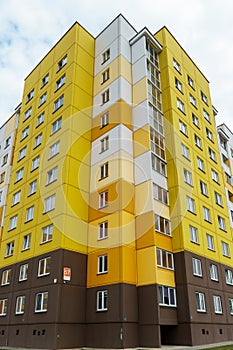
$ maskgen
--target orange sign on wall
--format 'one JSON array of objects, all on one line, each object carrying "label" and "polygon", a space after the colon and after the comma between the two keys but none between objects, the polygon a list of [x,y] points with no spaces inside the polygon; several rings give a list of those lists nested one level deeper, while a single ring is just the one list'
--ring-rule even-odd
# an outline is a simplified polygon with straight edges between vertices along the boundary
[{"label": "orange sign on wall", "polygon": [[63,270],[63,280],[66,281],[70,281],[71,279],[71,268],[67,267],[64,267]]}]

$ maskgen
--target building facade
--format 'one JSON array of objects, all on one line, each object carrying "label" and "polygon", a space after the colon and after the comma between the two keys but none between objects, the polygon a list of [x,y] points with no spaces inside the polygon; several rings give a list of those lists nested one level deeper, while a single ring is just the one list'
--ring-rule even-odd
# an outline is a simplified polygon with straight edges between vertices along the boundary
[{"label": "building facade", "polygon": [[153,36],[146,27],[138,32],[120,15],[95,38],[76,22],[25,79],[24,89],[13,157],[11,173],[5,206],[0,255],[0,344],[14,347],[43,348],[74,348],[83,347],[110,348],[159,347],[163,344],[193,345],[233,340],[232,330],[233,300],[232,235],[224,171],[221,164],[218,140],[208,81],[165,26]]}]

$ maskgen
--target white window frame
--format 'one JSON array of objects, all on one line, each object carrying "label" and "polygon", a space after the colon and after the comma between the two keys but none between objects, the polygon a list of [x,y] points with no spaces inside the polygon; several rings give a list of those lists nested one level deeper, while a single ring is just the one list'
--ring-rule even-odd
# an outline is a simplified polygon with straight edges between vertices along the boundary
[{"label": "white window frame", "polygon": [[34,96],[34,88],[27,94],[26,103],[28,103]]},{"label": "white window frame", "polygon": [[98,240],[102,240],[108,238],[108,221],[105,221],[98,224]]},{"label": "white window frame", "polygon": [[110,101],[110,90],[108,89],[104,91],[101,95],[101,105],[103,105]]},{"label": "white window frame", "polygon": [[50,211],[55,209],[56,194],[52,194],[52,195],[44,199],[44,213],[46,213]]},{"label": "white window frame", "polygon": [[42,141],[42,133],[41,133],[35,137],[34,148],[39,147],[37,146],[41,145]]},{"label": "white window frame", "polygon": [[29,265],[27,263],[25,264],[20,265],[19,274],[19,282],[27,280],[28,276],[28,269]]},{"label": "white window frame", "polygon": [[195,200],[192,198],[188,196],[186,196],[187,208],[188,211],[194,214],[196,213],[195,208]]},{"label": "white window frame", "polygon": [[229,298],[228,301],[229,299],[229,303],[230,315],[233,315],[233,298]]},{"label": "white window frame", "polygon": [[58,62],[57,71],[60,71],[67,63],[68,56],[66,55]]},{"label": "white window frame", "polygon": [[216,250],[214,248],[214,237],[211,235],[207,233],[206,236],[207,244],[207,248],[212,251]]},{"label": "white window frame", "polygon": [[174,270],[174,262],[173,253],[160,248],[156,248],[157,264],[157,266],[162,268],[170,270]]},{"label": "white window frame", "polygon": [[211,221],[211,216],[210,209],[204,206],[203,207],[203,212],[204,220],[210,223]]},{"label": "white window frame", "polygon": [[[48,309],[48,292],[41,292],[36,294],[35,303],[35,313],[46,312]],[[38,300],[39,299],[41,300]]]},{"label": "white window frame", "polygon": [[233,285],[233,271],[229,269],[225,269],[226,284]]},{"label": "white window frame", "polygon": [[210,122],[210,116],[208,112],[204,109],[203,110],[203,114],[205,119],[209,122]]},{"label": "white window frame", "polygon": [[222,207],[223,205],[221,193],[220,195],[219,193],[215,191],[215,196],[216,204]]},{"label": "white window frame", "polygon": [[53,112],[55,112],[60,108],[63,106],[64,102],[64,95],[60,96],[57,100],[55,100],[54,104],[54,108]]},{"label": "white window frame", "polygon": [[[162,285],[160,285],[158,286],[159,304],[161,306],[172,307],[176,307],[176,292],[175,288]],[[171,294],[173,294],[174,303],[171,302],[172,296],[171,298]]]},{"label": "white window frame", "polygon": [[103,254],[105,255],[98,256],[98,269],[97,273],[100,274],[106,274],[108,271],[108,256],[107,254]]},{"label": "white window frame", "polygon": [[63,74],[56,82],[56,91],[62,87],[65,83],[66,79],[66,74]]},{"label": "white window frame", "polygon": [[201,312],[205,313],[206,311],[205,298],[205,294],[201,292],[197,292],[195,293],[196,295],[196,300],[197,312]]},{"label": "white window frame", "polygon": [[10,218],[9,229],[10,230],[12,230],[16,228],[17,226],[18,214],[14,215],[14,216]]},{"label": "white window frame", "polygon": [[59,117],[59,118],[55,120],[52,124],[52,126],[51,135],[55,134],[57,132],[61,129],[62,125],[62,117]]},{"label": "white window frame", "polygon": [[52,183],[57,180],[58,176],[58,166],[55,167],[51,169],[47,172],[47,181],[46,185],[48,185]]},{"label": "white window frame", "polygon": [[46,92],[40,97],[39,106],[40,106],[46,102],[47,96],[47,92]]},{"label": "white window frame", "polygon": [[22,251],[28,250],[30,249],[31,241],[31,233],[30,233],[26,235],[24,235],[23,244],[23,246]]},{"label": "white window frame", "polygon": [[222,304],[221,297],[219,296],[213,295],[213,299],[214,309],[215,314],[222,314],[223,312],[222,308]]},{"label": "white window frame", "polygon": [[175,85],[177,89],[181,92],[183,92],[182,84],[175,76]]},{"label": "white window frame", "polygon": [[224,230],[222,231],[226,231],[226,223],[224,218],[219,215],[218,216],[218,221],[219,229]]},{"label": "white window frame", "polygon": [[19,180],[23,179],[24,172],[24,168],[19,169],[16,173],[16,182],[21,181]]},{"label": "white window frame", "polygon": [[195,108],[196,106],[196,101],[195,97],[191,94],[190,95],[190,102]]},{"label": "white window frame", "polygon": [[58,154],[60,153],[60,140],[58,140],[58,141],[54,143],[54,144],[50,146],[50,150],[49,159],[54,157]]},{"label": "white window frame", "polygon": [[214,161],[215,163],[216,161],[216,154],[209,146],[209,155],[210,159]]},{"label": "white window frame", "polygon": [[7,269],[2,271],[1,286],[8,285],[10,284],[11,280],[11,271],[12,273],[11,269]]},{"label": "white window frame", "polygon": [[167,190],[154,183],[153,184],[153,198],[158,201],[164,204],[169,205],[169,195]]},{"label": "white window frame", "polygon": [[41,156],[39,156],[35,157],[32,161],[32,166],[31,171],[32,171],[38,168],[39,167],[40,157]]},{"label": "white window frame", "polygon": [[223,256],[227,257],[231,257],[230,256],[229,246],[228,243],[222,241],[221,244],[222,242],[222,252]]},{"label": "white window frame", "polygon": [[32,107],[31,107],[25,112],[24,116],[24,120],[26,120],[31,116],[32,112]]},{"label": "white window frame", "polygon": [[194,137],[195,141],[195,145],[199,148],[202,149],[202,143],[201,138],[197,135],[195,133]]},{"label": "white window frame", "polygon": [[100,180],[104,179],[104,178],[108,177],[109,163],[107,162],[103,164],[100,166]]},{"label": "white window frame", "polygon": [[45,114],[44,112],[40,114],[37,118],[37,127],[40,125],[44,122],[44,118]]},{"label": "white window frame", "polygon": [[186,169],[184,167],[184,179],[185,183],[191,186],[193,186],[192,175],[192,173]]},{"label": "white window frame", "polygon": [[25,222],[27,222],[33,220],[34,214],[34,205],[26,209],[26,217]]},{"label": "white window frame", "polygon": [[190,236],[190,241],[196,244],[199,244],[198,231],[199,230],[195,227],[191,225],[189,226]]},{"label": "white window frame", "polygon": [[36,180],[32,181],[29,185],[29,195],[28,193],[29,196],[35,193],[36,193],[37,181],[38,180]]},{"label": "white window frame", "polygon": [[181,72],[181,66],[180,65],[174,57],[173,60],[173,66],[180,74]]},{"label": "white window frame", "polygon": [[25,304],[25,299],[26,299],[25,295],[21,295],[23,296],[18,296],[16,299],[15,315],[16,314],[24,314]]},{"label": "white window frame", "polygon": [[101,122],[100,124],[101,128],[102,128],[108,125],[109,123],[109,112],[107,112],[103,114],[100,118]]},{"label": "white window frame", "polygon": [[190,160],[190,155],[189,148],[185,145],[182,143],[181,144],[182,152],[182,156],[189,160]]},{"label": "white window frame", "polygon": [[48,83],[49,79],[49,74],[47,74],[42,78],[42,82],[41,87],[43,87]]},{"label": "white window frame", "polygon": [[169,220],[157,214],[155,214],[155,231],[166,235],[171,236],[171,224]]},{"label": "white window frame", "polygon": [[110,59],[110,48],[107,49],[107,50],[102,53],[102,64],[103,64]]},{"label": "white window frame", "polygon": [[193,273],[194,276],[201,277],[203,276],[202,269],[202,265],[201,260],[193,257],[192,259]]},{"label": "white window frame", "polygon": [[108,309],[108,291],[106,290],[99,290],[101,291],[97,291],[97,303],[96,310],[99,311],[107,311]]},{"label": "white window frame", "polygon": [[185,109],[184,104],[178,97],[177,100],[177,107],[181,112],[185,113]]},{"label": "white window frame", "polygon": [[188,82],[189,86],[190,86],[194,89],[195,88],[193,79],[188,75]]},{"label": "white window frame", "polygon": [[208,196],[207,185],[207,184],[200,180],[200,185],[201,193],[206,196]]},{"label": "white window frame", "polygon": [[109,195],[108,194],[108,190],[104,191],[100,193],[99,194],[99,208],[103,208],[107,206],[108,206],[108,199]]},{"label": "white window frame", "polygon": [[49,224],[51,225],[44,226],[42,229],[42,234],[41,243],[46,243],[52,241],[53,233],[53,224]]},{"label": "white window frame", "polygon": [[199,157],[197,157],[197,159],[198,169],[199,169],[204,172],[205,171],[204,166],[204,161]]},{"label": "white window frame", "polygon": [[102,139],[100,141],[100,153],[102,153],[109,149],[109,137],[108,135],[106,136]]},{"label": "white window frame", "polygon": [[6,316],[7,314],[8,303],[8,299],[6,298],[4,299],[0,299],[0,316]]},{"label": "white window frame", "polygon": [[218,272],[217,265],[216,265],[212,263],[211,263],[209,267],[210,272],[210,276],[211,280],[216,281],[220,280],[218,278]]},{"label": "white window frame", "polygon": [[214,181],[217,183],[219,183],[219,176],[217,172],[213,169],[211,169],[212,179]]},{"label": "white window frame", "polygon": [[187,126],[183,121],[179,120],[179,128],[180,132],[181,132],[185,135],[187,136]]},{"label": "white window frame", "polygon": [[22,132],[21,136],[21,140],[24,140],[29,134],[29,126],[27,126]]},{"label": "white window frame", "polygon": [[12,242],[8,242],[6,245],[6,250],[5,257],[8,257],[13,255],[14,251],[14,241],[10,241]]},{"label": "white window frame", "polygon": [[13,194],[12,201],[12,206],[16,205],[16,204],[20,203],[21,190],[17,191],[17,192]]},{"label": "white window frame", "polygon": [[50,274],[51,270],[51,257],[49,256],[50,257],[46,257],[39,260],[38,265],[38,271],[37,276],[40,277],[46,276]]},{"label": "white window frame", "polygon": [[192,114],[192,120],[194,125],[199,128],[199,120],[197,116],[193,113]]},{"label": "white window frame", "polygon": [[27,146],[24,146],[19,152],[19,154],[18,161],[22,160],[26,155]]}]

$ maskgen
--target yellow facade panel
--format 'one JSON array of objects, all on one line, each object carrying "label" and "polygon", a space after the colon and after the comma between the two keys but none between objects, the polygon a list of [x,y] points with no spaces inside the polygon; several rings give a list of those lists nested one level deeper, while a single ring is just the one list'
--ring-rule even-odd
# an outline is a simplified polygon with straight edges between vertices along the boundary
[{"label": "yellow facade panel", "polygon": [[137,286],[147,285],[151,284],[155,284],[157,280],[156,265],[156,251],[154,247],[152,247],[154,246],[146,248],[137,250]]},{"label": "yellow facade panel", "polygon": [[137,130],[133,133],[134,149],[134,156],[135,158],[146,152],[147,152],[151,149],[150,142],[150,128],[148,124],[144,126],[144,127]]},{"label": "yellow facade panel", "polygon": [[146,100],[148,96],[147,79],[146,77],[139,81],[134,85],[133,86],[133,104],[134,106],[139,104]]},{"label": "yellow facade panel", "polygon": [[140,215],[136,217],[135,221],[136,227],[135,225],[136,243],[137,249],[148,248],[146,247],[154,246],[155,244],[155,234],[154,217],[154,213],[152,212],[148,212],[148,213]]}]

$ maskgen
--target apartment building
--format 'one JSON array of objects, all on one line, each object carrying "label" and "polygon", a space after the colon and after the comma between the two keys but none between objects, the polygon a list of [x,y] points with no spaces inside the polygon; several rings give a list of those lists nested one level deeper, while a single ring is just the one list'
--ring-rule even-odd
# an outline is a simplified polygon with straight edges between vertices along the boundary
[{"label": "apartment building", "polygon": [[159,347],[163,344],[193,345],[232,340],[233,288],[232,254],[233,246],[223,170],[221,163],[213,108],[207,79],[165,26],[154,35],[145,27],[139,32],[120,14],[95,38],[76,22],[25,79],[21,108],[5,210],[0,255],[0,344],[14,347],[43,348],[75,348],[84,347],[109,348]]}]

